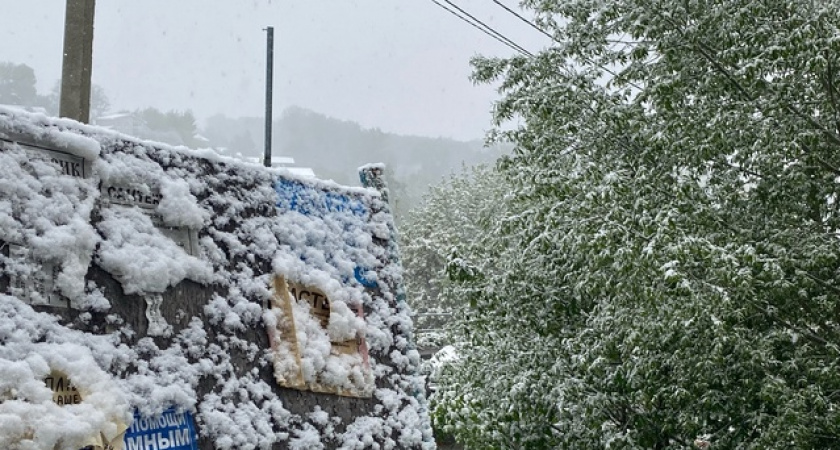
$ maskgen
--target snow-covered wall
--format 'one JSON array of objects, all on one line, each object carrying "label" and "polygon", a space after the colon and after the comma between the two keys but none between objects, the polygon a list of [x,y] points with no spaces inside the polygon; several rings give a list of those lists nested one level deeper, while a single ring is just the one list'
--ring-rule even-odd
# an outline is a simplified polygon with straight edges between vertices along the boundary
[{"label": "snow-covered wall", "polygon": [[[204,152],[143,141],[74,122],[0,107],[0,269],[0,448],[41,449],[78,449],[90,444],[130,449],[371,448],[434,448],[420,377],[414,375],[420,358],[411,345],[411,319],[400,297],[401,271],[396,253],[392,218],[382,194],[375,189],[342,187],[326,181],[296,178],[287,172],[245,164]],[[368,177],[379,169],[367,167]]]}]

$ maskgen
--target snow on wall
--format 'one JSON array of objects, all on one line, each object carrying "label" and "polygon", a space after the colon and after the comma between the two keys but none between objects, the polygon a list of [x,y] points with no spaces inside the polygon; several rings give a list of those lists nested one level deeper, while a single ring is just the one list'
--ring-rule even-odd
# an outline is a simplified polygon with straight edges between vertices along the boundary
[{"label": "snow on wall", "polygon": [[[149,423],[193,416],[198,428],[198,448],[240,449],[269,448],[434,448],[420,377],[414,375],[420,358],[411,345],[411,321],[399,291],[401,271],[396,254],[392,219],[382,195],[374,189],[345,187],[223,158],[213,153],[147,142],[71,121],[0,107],[0,288],[7,294],[0,297],[0,448],[41,449],[77,449],[90,444],[92,436],[117,448],[140,448],[141,437],[121,438],[121,432],[142,433]],[[287,309],[279,308],[277,281],[307,287],[329,299],[329,312],[319,320],[309,303],[291,300]],[[73,404],[56,404],[57,393],[44,380],[52,376],[72,379]],[[158,446],[174,447],[191,439],[188,434],[160,428]],[[278,383],[278,374],[300,374],[300,384],[290,388]],[[295,325],[289,341],[278,342],[283,325]],[[341,342],[347,342],[351,351],[335,352]]]}]

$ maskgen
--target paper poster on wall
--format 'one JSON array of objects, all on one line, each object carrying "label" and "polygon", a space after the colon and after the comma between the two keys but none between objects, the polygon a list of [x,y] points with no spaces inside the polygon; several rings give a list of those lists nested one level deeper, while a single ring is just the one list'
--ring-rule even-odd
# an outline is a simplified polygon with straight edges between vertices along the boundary
[{"label": "paper poster on wall", "polygon": [[[88,178],[90,175],[90,168],[91,162],[79,156],[69,153],[50,148],[33,145],[18,143],[19,147],[24,149],[32,160],[41,160],[51,163],[57,167],[62,174],[77,178]],[[3,142],[3,146],[10,145]]]},{"label": "paper poster on wall", "polygon": [[322,217],[331,213],[339,213],[352,215],[363,218],[369,214],[368,208],[360,199],[344,193],[319,190],[299,181],[280,178],[275,183],[274,188],[278,195],[276,206],[283,211],[295,211],[308,216]]},{"label": "paper poster on wall", "polygon": [[[274,278],[274,294],[271,307],[276,319],[276,327],[268,330],[274,361],[275,377],[280,386],[355,397],[368,397],[372,394],[373,383],[367,346],[363,336],[359,335],[353,339],[339,340],[329,340],[329,353],[323,367],[306,359],[310,351],[304,346],[329,339],[327,330],[331,313],[329,297],[320,289],[287,280],[280,275]],[[359,318],[364,319],[363,309],[359,306],[353,309]],[[342,378],[337,373],[346,374]]]},{"label": "paper poster on wall", "polygon": [[[71,306],[68,299],[59,294],[55,286],[55,279],[61,268],[61,263],[57,261],[41,261],[32,256],[32,252],[23,242],[9,243],[9,257],[14,261],[31,266],[40,266],[40,270],[25,274],[21,274],[10,271],[10,286],[12,293],[28,304],[35,306],[45,306],[67,308]],[[88,178],[90,174],[91,161],[74,154],[52,148],[47,143],[29,144],[4,140],[0,140],[0,149],[11,149],[17,146],[25,151],[29,161],[40,161],[54,166],[62,175],[74,178]],[[40,169],[33,168],[30,163],[28,170],[36,177],[41,177]],[[17,135],[14,139],[22,138],[28,140],[38,137],[32,136]],[[77,181],[63,180],[62,183],[78,183]],[[12,213],[16,220],[21,220],[17,213]],[[13,136],[2,136],[6,139]]]},{"label": "paper poster on wall", "polygon": [[187,227],[175,227],[167,225],[156,211],[162,199],[162,195],[159,190],[148,186],[132,187],[103,184],[101,188],[101,200],[110,205],[118,205],[122,207],[136,207],[148,214],[158,231],[186,251],[189,255],[199,257],[198,230]]},{"label": "paper poster on wall", "polygon": [[172,327],[166,321],[162,314],[160,309],[163,302],[163,297],[159,294],[148,294],[143,297],[146,303],[146,308],[145,315],[148,322],[148,326],[146,332],[149,336],[168,336],[172,331]]},{"label": "paper poster on wall", "polygon": [[134,419],[130,428],[126,431],[124,439],[124,450],[140,450],[157,449],[180,450],[197,450],[197,435],[193,417],[189,411],[178,411],[174,408],[169,408],[158,417],[145,417],[135,410]]},{"label": "paper poster on wall", "polygon": [[[32,305],[68,308],[69,304],[68,300],[57,292],[54,283],[59,271],[59,266],[52,262],[36,261],[41,269],[25,276],[10,272],[10,287],[13,293],[28,304]],[[14,244],[9,244],[9,258],[15,262],[31,265],[36,262],[29,248]]]},{"label": "paper poster on wall", "polygon": [[[63,406],[81,404],[84,400],[82,392],[75,386],[70,378],[64,372],[53,370],[44,380],[47,387],[53,391],[53,401],[57,404]],[[86,439],[83,448],[86,450],[123,450],[123,436],[127,428],[125,424],[121,422],[115,423],[116,427],[117,433],[113,435],[107,435],[100,431],[95,432],[94,435]]]},{"label": "paper poster on wall", "polygon": [[48,377],[44,380],[46,385],[53,391],[53,401],[57,404],[62,405],[79,404],[82,400],[81,395],[76,387],[71,381],[67,375],[57,371],[52,371]]}]

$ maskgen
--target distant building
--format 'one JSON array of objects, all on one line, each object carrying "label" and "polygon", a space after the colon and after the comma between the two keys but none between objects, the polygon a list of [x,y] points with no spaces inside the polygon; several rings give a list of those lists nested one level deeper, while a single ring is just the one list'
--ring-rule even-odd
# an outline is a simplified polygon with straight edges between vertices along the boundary
[{"label": "distant building", "polygon": [[128,135],[142,137],[149,133],[149,128],[145,121],[136,114],[129,112],[122,112],[95,118],[95,125],[103,126]]},{"label": "distant building", "polygon": [[[307,167],[294,167],[295,161],[293,157],[283,156],[273,156],[271,159],[271,167],[278,168],[284,168],[293,174],[301,177],[312,178],[316,177],[314,170]],[[258,157],[242,157],[243,160],[254,163],[259,164],[263,162],[262,158]]]}]

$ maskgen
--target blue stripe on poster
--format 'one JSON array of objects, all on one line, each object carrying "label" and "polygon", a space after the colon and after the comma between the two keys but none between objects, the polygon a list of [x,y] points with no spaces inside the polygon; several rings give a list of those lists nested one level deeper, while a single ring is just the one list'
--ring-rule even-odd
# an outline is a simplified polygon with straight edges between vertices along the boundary
[{"label": "blue stripe on poster", "polygon": [[160,416],[151,418],[142,416],[136,409],[133,422],[130,428],[126,431],[124,440],[125,450],[140,450],[157,449],[180,450],[197,450],[197,435],[192,414],[187,411],[178,411],[174,408],[168,408]]},{"label": "blue stripe on poster", "polygon": [[278,195],[276,207],[286,210],[296,211],[305,215],[322,216],[328,213],[348,211],[354,215],[364,217],[368,212],[366,207],[362,201],[351,196],[325,190],[320,190],[307,186],[300,182],[281,178],[276,181],[274,188]]}]

